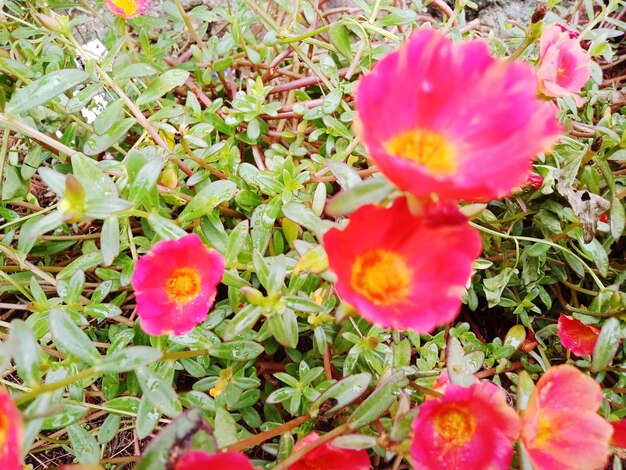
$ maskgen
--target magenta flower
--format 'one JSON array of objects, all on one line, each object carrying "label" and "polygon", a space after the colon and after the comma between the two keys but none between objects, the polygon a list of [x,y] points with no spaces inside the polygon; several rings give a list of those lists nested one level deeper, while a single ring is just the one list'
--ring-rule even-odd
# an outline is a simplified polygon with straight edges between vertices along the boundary
[{"label": "magenta flower", "polygon": [[255,468],[245,454],[235,451],[212,454],[197,450],[193,450],[184,454],[175,464],[174,470],[201,470],[205,469],[226,470],[254,470]]},{"label": "magenta flower", "polygon": [[325,234],[323,240],[331,269],[337,276],[336,291],[343,300],[353,305],[359,314],[371,322],[387,327],[399,329],[410,329],[423,333],[431,332],[435,327],[452,321],[458,314],[463,293],[472,273],[472,263],[482,250],[481,238],[454,204],[432,204],[417,215],[411,214],[406,198],[399,198],[388,208],[370,205],[362,207],[353,213],[345,230],[331,229]]},{"label": "magenta flower", "polygon": [[486,42],[479,40],[455,43],[443,34],[433,29],[420,29],[396,52],[389,54],[361,79],[356,92],[356,109],[358,114],[357,135],[366,146],[373,162],[396,186],[417,196],[427,196],[434,193],[446,198],[465,200],[501,198],[525,182],[532,161],[538,153],[549,150],[561,134],[555,107],[536,97],[537,81],[531,66],[522,62],[504,62],[491,56]]},{"label": "magenta flower", "polygon": [[106,5],[112,13],[127,19],[130,19],[143,14],[148,10],[150,4],[149,0],[105,0]]},{"label": "magenta flower", "polygon": [[[334,446],[329,442],[321,445],[306,454],[294,464],[290,466],[288,470],[370,470],[370,460],[366,450],[356,450],[339,448]],[[315,432],[309,434],[295,444],[294,448],[294,452],[307,445],[317,440],[320,436]]]},{"label": "magenta flower", "polygon": [[604,468],[610,452],[609,444],[614,428],[596,413],[602,402],[602,391],[600,385],[574,367],[567,365],[553,366],[540,378],[526,408],[522,413],[522,442],[536,470],[592,470]]},{"label": "magenta flower", "polygon": [[577,33],[567,30],[563,25],[553,25],[543,32],[540,41],[540,57],[537,72],[539,90],[546,96],[552,97],[573,96],[578,107],[584,103],[578,94],[591,76],[591,59],[587,52],[581,48]]},{"label": "magenta flower", "polygon": [[508,469],[511,463],[513,454],[513,444],[519,435],[520,427],[520,420],[517,414],[507,403],[505,395],[499,387],[489,382],[480,382],[467,387],[448,384],[442,397],[426,401],[420,405],[418,415],[413,423],[413,438],[411,446],[411,456],[415,469],[431,470],[450,469],[478,470],[489,469]]},{"label": "magenta flower", "polygon": [[3,470],[22,470],[21,451],[21,441],[23,429],[21,414],[13,402],[10,395],[3,390],[0,390],[0,468]]},{"label": "magenta flower", "polygon": [[150,335],[161,335],[170,334],[179,335],[186,334],[199,323],[205,320],[215,298],[217,285],[223,277],[225,266],[223,257],[217,251],[207,248],[196,234],[189,234],[177,240],[161,241],[155,244],[151,251],[137,261],[132,279],[132,285],[136,295],[137,313],[141,320],[141,328]]}]

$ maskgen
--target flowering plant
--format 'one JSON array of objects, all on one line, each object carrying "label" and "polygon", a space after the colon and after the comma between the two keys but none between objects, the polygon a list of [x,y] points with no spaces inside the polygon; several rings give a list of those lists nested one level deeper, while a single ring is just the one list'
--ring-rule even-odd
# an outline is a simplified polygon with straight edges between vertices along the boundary
[{"label": "flowering plant", "polygon": [[619,465],[625,446],[624,251],[626,151],[624,12],[619,1],[541,3],[520,17],[493,22],[471,2],[381,0],[349,4],[248,0],[209,7],[206,2],[122,0],[93,1],[0,1],[0,286],[0,468],[181,470],[208,468],[297,470],[350,468],[593,469]]}]

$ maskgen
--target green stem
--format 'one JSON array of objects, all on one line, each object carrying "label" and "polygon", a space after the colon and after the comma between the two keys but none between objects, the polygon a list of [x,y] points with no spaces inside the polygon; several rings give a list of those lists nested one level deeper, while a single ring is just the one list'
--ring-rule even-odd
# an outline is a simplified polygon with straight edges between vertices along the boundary
[{"label": "green stem", "polygon": [[171,360],[173,361],[188,358],[198,357],[201,356],[205,356],[209,354],[209,349],[203,349],[201,350],[197,350],[177,352],[165,353],[163,355],[162,360]]},{"label": "green stem", "polygon": [[23,404],[31,400],[44,393],[54,391],[80,381],[88,378],[98,373],[95,367],[91,367],[82,371],[77,374],[70,376],[58,381],[50,383],[41,384],[32,388],[31,390],[15,398],[14,401],[17,405]]},{"label": "green stem", "polygon": [[556,243],[547,240],[534,238],[533,237],[517,236],[505,234],[484,227],[473,222],[469,222],[469,224],[478,230],[498,237],[521,241],[526,241],[544,244],[560,250],[568,254],[573,257],[581,263],[586,271],[588,272],[600,290],[604,290],[605,288],[602,282],[590,267],[576,254],[572,251]]},{"label": "green stem", "polygon": [[316,35],[327,31],[333,24],[329,24],[320,27],[314,30],[295,36],[288,36],[281,33],[278,34],[277,37],[280,43],[285,44],[289,44],[294,42],[298,42],[312,37]]}]

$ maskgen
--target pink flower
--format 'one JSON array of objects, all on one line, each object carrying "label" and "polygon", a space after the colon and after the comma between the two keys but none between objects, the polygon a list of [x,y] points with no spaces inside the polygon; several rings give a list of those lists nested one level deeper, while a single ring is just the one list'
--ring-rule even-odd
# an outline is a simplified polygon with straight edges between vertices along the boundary
[{"label": "pink flower", "polygon": [[537,72],[539,90],[546,96],[552,97],[573,96],[578,107],[584,103],[578,94],[591,76],[591,59],[587,52],[580,46],[577,33],[569,31],[562,25],[553,25],[543,32],[540,41],[540,57]]},{"label": "pink flower", "polygon": [[463,469],[467,470],[498,469],[508,469],[512,461],[513,445],[519,434],[520,428],[520,421],[516,412],[508,405],[504,394],[499,387],[490,382],[480,382],[467,387],[451,384],[447,385],[444,395],[440,398],[426,401],[420,405],[418,415],[413,423],[413,440],[411,446],[411,455],[415,469]]},{"label": "pink flower", "polygon": [[451,321],[457,316],[461,305],[461,298],[472,273],[472,262],[482,251],[481,238],[454,204],[426,206],[418,216],[411,213],[405,198],[399,198],[388,208],[370,205],[362,207],[353,213],[345,230],[331,229],[325,234],[323,241],[329,260],[330,268],[337,276],[336,290],[341,298],[355,307],[358,313],[368,320],[384,327],[415,330],[422,333],[431,332],[435,327]]},{"label": "pink flower", "polygon": [[[450,380],[449,375],[447,370],[443,370],[430,388],[432,391],[437,392],[442,394],[445,393],[446,388],[451,384]],[[436,398],[432,395],[425,395],[425,400],[430,400]],[[479,383],[479,379],[474,377],[474,383]]]},{"label": "pink flower", "polygon": [[148,10],[150,4],[149,0],[105,0],[105,2],[112,13],[127,19],[130,19],[143,14]]},{"label": "pink flower", "polygon": [[204,469],[227,470],[253,470],[255,469],[249,459],[243,453],[235,451],[212,454],[197,450],[193,450],[184,454],[176,463],[173,470],[199,470]]},{"label": "pink flower", "polygon": [[526,408],[522,413],[522,442],[536,470],[588,470],[604,468],[609,455],[609,443],[613,431],[611,425],[596,413],[602,402],[602,389],[592,378],[585,375],[576,368],[568,365],[562,365],[550,368],[539,380]]},{"label": "pink flower", "polygon": [[542,186],[544,181],[544,177],[541,175],[537,173],[530,171],[528,174],[528,180],[527,178],[528,183],[536,189],[540,189]]},{"label": "pink flower", "polygon": [[562,345],[580,357],[593,353],[600,331],[598,327],[591,325],[587,325],[572,317],[561,314],[558,321],[557,333]]},{"label": "pink flower", "polygon": [[[339,448],[334,446],[329,442],[321,445],[306,454],[294,464],[290,466],[288,470],[370,470],[370,465],[369,457],[366,450],[356,450]],[[320,437],[318,433],[314,432],[309,434],[295,444],[293,452],[296,452],[303,447],[315,441]]]},{"label": "pink flower", "polygon": [[215,298],[217,285],[223,277],[225,266],[223,257],[216,251],[205,246],[197,235],[189,234],[177,240],[161,241],[155,244],[151,251],[137,261],[132,279],[132,285],[136,295],[137,314],[141,319],[141,328],[150,335],[161,335],[168,334],[181,335],[188,332],[199,323],[205,320]]},{"label": "pink flower", "polygon": [[3,470],[22,470],[21,453],[21,442],[23,427],[21,414],[13,402],[10,395],[6,392],[0,389],[0,468]]},{"label": "pink flower", "polygon": [[417,196],[427,196],[434,193],[446,198],[467,200],[501,198],[525,182],[531,162],[538,153],[549,150],[559,137],[560,131],[555,107],[536,97],[537,82],[531,67],[524,62],[503,62],[491,56],[486,42],[479,40],[456,43],[434,29],[419,29],[399,50],[388,55],[377,64],[373,71],[361,79],[356,92],[356,107],[359,121],[356,126],[357,135],[367,147],[373,162],[397,186]]}]

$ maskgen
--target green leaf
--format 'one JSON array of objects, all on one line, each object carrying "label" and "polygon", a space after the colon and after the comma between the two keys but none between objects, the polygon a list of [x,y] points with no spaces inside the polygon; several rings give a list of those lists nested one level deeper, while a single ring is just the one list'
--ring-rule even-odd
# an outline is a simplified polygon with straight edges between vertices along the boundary
[{"label": "green leaf", "polygon": [[621,202],[615,195],[612,199],[610,213],[610,225],[611,235],[615,240],[619,240],[624,230],[626,214],[625,213],[624,207]]},{"label": "green leaf", "polygon": [[18,242],[18,250],[25,254],[29,253],[37,241],[38,237],[49,231],[53,230],[62,224],[63,214],[59,211],[55,211],[43,217],[39,216],[28,220],[22,225]]},{"label": "green leaf", "polygon": [[189,72],[178,69],[169,69],[154,80],[136,101],[137,105],[142,105],[150,103],[158,99],[171,90],[179,86],[183,85],[189,76]]},{"label": "green leaf", "polygon": [[288,202],[282,209],[285,216],[293,222],[306,228],[314,232],[317,237],[321,237],[326,230],[334,225],[329,221],[323,220],[311,209],[298,202]]},{"label": "green leaf", "polygon": [[233,341],[220,343],[216,345],[211,345],[209,351],[209,355],[219,358],[240,361],[245,361],[253,359],[260,355],[264,349],[262,345],[252,341],[243,340],[241,341]]},{"label": "green leaf", "polygon": [[233,319],[229,321],[223,334],[223,338],[225,341],[229,341],[242,331],[253,326],[259,319],[262,313],[261,307],[249,304],[239,311]]},{"label": "green leaf", "polygon": [[39,383],[41,378],[40,361],[41,350],[37,342],[33,333],[24,321],[18,319],[11,321],[11,341],[17,342],[17,348],[14,355],[14,359],[18,374],[27,386],[31,387]]},{"label": "green leaf", "polygon": [[102,445],[107,443],[113,440],[119,431],[122,417],[118,415],[113,414],[109,414],[104,421],[100,427],[98,431],[98,443]]},{"label": "green leaf", "polygon": [[114,73],[113,78],[117,81],[125,80],[131,78],[139,78],[154,75],[159,71],[151,65],[144,63],[131,63]]},{"label": "green leaf", "polygon": [[182,408],[177,395],[172,386],[156,375],[146,367],[142,366],[135,369],[135,373],[143,393],[147,396],[149,401],[162,413],[172,418],[179,414]]},{"label": "green leaf", "polygon": [[349,214],[364,205],[378,203],[382,201],[395,190],[395,187],[387,180],[382,177],[373,177],[340,193],[331,199],[326,208],[327,213],[337,216]]},{"label": "green leaf", "polygon": [[113,145],[117,143],[120,139],[126,135],[129,130],[135,123],[134,118],[126,118],[113,124],[108,130],[101,135],[94,133],[84,144],[83,150],[86,155],[93,156],[97,155],[103,152]]},{"label": "green leaf", "polygon": [[526,409],[531,396],[535,388],[535,385],[527,371],[523,370],[518,376],[517,395],[517,410],[520,412]]},{"label": "green leaf", "polygon": [[485,294],[490,308],[495,306],[500,302],[501,294],[508,284],[508,283],[515,272],[512,268],[506,267],[499,274],[490,278],[485,278],[483,281]]},{"label": "green leaf", "polygon": [[68,436],[72,445],[72,449],[79,463],[87,465],[97,465],[100,460],[100,447],[96,439],[86,430],[81,425],[73,424],[67,428]]},{"label": "green leaf", "polygon": [[158,360],[162,357],[162,353],[154,348],[143,346],[135,346],[120,350],[104,357],[96,366],[98,371],[106,373],[119,373],[133,370],[138,367],[145,366]]},{"label": "green leaf", "polygon": [[108,410],[112,410],[111,412],[119,411],[127,414],[134,414],[138,412],[140,405],[140,401],[137,397],[129,396],[120,396],[107,401],[104,405]]},{"label": "green leaf", "polygon": [[215,427],[215,438],[217,439],[217,443],[221,448],[237,441],[236,428],[236,423],[230,414],[225,409],[221,408],[216,408]]},{"label": "green leaf", "polygon": [[619,320],[615,318],[610,318],[605,321],[602,327],[595,346],[592,359],[591,368],[592,372],[598,372],[610,365],[619,347],[621,335],[620,324]]},{"label": "green leaf", "polygon": [[360,405],[349,418],[348,421],[350,428],[356,430],[370,423],[385,413],[395,400],[394,390],[399,387],[406,385],[405,373],[402,370],[394,373],[386,379],[381,381],[377,387]]},{"label": "green leaf", "polygon": [[367,390],[372,379],[371,373],[361,373],[359,374],[351,375],[344,378],[332,385],[323,393],[319,396],[311,406],[311,411],[317,411],[324,402],[330,399],[336,400],[335,405],[326,411],[325,415],[331,415],[359,398]]},{"label": "green leaf", "polygon": [[100,354],[87,335],[75,324],[64,310],[60,309],[53,309],[50,313],[49,317],[51,334],[55,340],[62,348],[78,358],[92,365],[101,360]]},{"label": "green leaf", "polygon": [[330,27],[328,31],[328,35],[331,43],[346,59],[351,60],[353,55],[350,39],[347,28],[343,25],[339,23],[336,23]]},{"label": "green leaf", "polygon": [[222,202],[227,201],[233,198],[237,190],[237,186],[234,182],[226,180],[222,180],[210,183],[197,193],[192,200],[187,205],[180,215],[178,220],[183,225],[185,225],[201,216],[209,213]]},{"label": "green leaf", "polygon": [[117,216],[109,216],[104,221],[101,233],[101,249],[104,265],[107,266],[111,265],[114,259],[118,256],[120,249],[120,235],[119,222]]},{"label": "green leaf", "polygon": [[139,207],[149,195],[151,190],[156,186],[163,166],[163,162],[161,158],[156,157],[154,158],[149,158],[145,161],[143,163],[140,169],[131,181],[129,188],[128,199],[133,202]]},{"label": "green leaf", "polygon": [[296,347],[298,342],[298,330],[297,317],[292,309],[286,308],[282,312],[273,314],[267,318],[268,325],[272,334],[277,341],[284,346],[292,349]]},{"label": "green leaf", "polygon": [[14,93],[10,101],[6,106],[5,110],[7,114],[18,114],[28,110],[36,106],[43,104],[64,92],[89,79],[90,75],[82,70],[74,69],[62,69],[46,74],[23,88]]},{"label": "green leaf", "polygon": [[125,102],[120,98],[108,104],[106,108],[97,116],[93,123],[94,132],[98,135],[102,135],[110,129],[113,124],[122,120]]},{"label": "green leaf", "polygon": [[142,458],[134,469],[137,470],[166,470],[166,468],[173,468],[175,459],[190,446],[192,437],[203,427],[204,420],[199,409],[192,409],[180,415],[172,422],[152,440],[144,452]]},{"label": "green leaf", "polygon": [[136,423],[137,434],[140,439],[143,439],[149,436],[155,428],[160,420],[161,414],[152,404],[147,395],[142,395],[137,413],[137,425]]},{"label": "green leaf", "polygon": [[46,430],[60,429],[65,428],[77,422],[85,416],[89,410],[84,405],[73,403],[63,402],[61,403],[62,409],[51,416],[48,417],[43,421],[41,429]]},{"label": "green leaf", "polygon": [[183,229],[181,228],[173,222],[167,219],[156,214],[151,214],[147,218],[148,222],[152,228],[157,234],[160,238],[166,240],[170,239],[174,240],[183,237],[188,233]]}]

